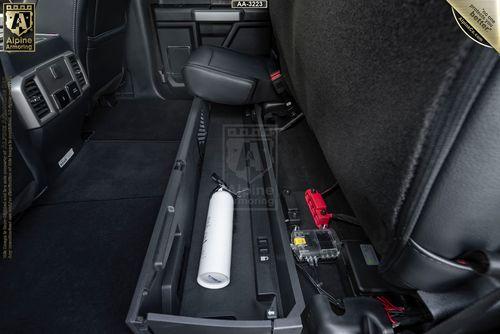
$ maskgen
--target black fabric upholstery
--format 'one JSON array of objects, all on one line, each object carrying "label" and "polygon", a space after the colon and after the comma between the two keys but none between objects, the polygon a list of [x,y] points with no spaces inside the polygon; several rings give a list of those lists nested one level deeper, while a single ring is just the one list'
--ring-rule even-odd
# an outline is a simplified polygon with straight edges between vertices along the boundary
[{"label": "black fabric upholstery", "polygon": [[[499,250],[499,242],[498,219],[500,215],[500,148],[500,64],[498,64],[494,74],[489,79],[469,115],[454,146],[440,172],[439,180],[435,184],[427,205],[420,218],[424,222],[433,220],[441,223],[429,225],[417,224],[412,236],[422,247],[448,258],[452,258],[467,248]],[[450,205],[450,200],[461,205]],[[455,230],[454,226],[461,226]]]},{"label": "black fabric upholstery", "polygon": [[250,56],[225,48],[209,46],[204,46],[197,49],[190,57],[183,70],[186,85],[192,94],[208,101],[230,105],[241,105],[275,101],[278,99],[269,76],[274,67],[268,58]]},{"label": "black fabric upholstery", "polygon": [[[365,230],[383,259],[381,269],[393,283],[403,287],[434,290],[451,286],[472,277],[471,271],[451,261],[467,250],[483,247],[491,251],[500,250],[500,225],[491,223],[500,217],[498,206],[493,208],[491,203],[500,203],[499,187],[484,190],[484,183],[494,172],[500,147],[500,132],[494,130],[499,115],[492,116],[491,112],[498,109],[498,102],[474,102],[489,75],[498,75],[498,68],[492,69],[498,58],[493,51],[474,44],[456,25],[449,5],[442,1],[389,1],[385,3],[343,0],[330,4],[315,0],[300,1],[274,0],[270,4],[272,22],[289,84],[320,144],[329,164]],[[471,126],[469,114],[473,105],[475,117],[482,118],[474,131],[487,130],[482,136],[466,134],[464,128]],[[467,158],[473,147],[482,152],[479,160]],[[485,171],[477,185],[465,189],[463,181],[470,185]],[[458,150],[463,150],[460,158],[452,156]],[[496,158],[489,160],[483,157],[492,155]],[[486,84],[491,88],[493,78]],[[499,96],[498,87],[492,88]]]},{"label": "black fabric upholstery", "polygon": [[69,1],[47,0],[38,0],[37,5],[37,32],[44,33],[56,33],[61,35],[69,44],[81,60],[87,71],[94,97],[115,91],[118,86],[124,73],[124,67],[126,18],[129,0],[110,1],[100,0],[79,0]]}]

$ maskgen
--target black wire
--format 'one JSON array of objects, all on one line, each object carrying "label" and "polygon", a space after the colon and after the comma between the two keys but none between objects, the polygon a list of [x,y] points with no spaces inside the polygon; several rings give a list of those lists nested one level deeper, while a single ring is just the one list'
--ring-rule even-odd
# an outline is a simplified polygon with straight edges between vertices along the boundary
[{"label": "black wire", "polygon": [[321,195],[324,196],[328,195],[331,192],[336,189],[339,185],[339,184],[337,181],[335,184],[321,192]]},{"label": "black wire", "polygon": [[309,281],[316,289],[320,294],[324,295],[328,299],[330,303],[342,310],[346,309],[345,308],[342,299],[332,296],[329,292],[322,288],[320,284],[316,281],[306,269],[296,262],[296,266],[302,271],[305,276]]},{"label": "black wire", "polygon": [[[360,225],[356,218],[352,216],[343,214],[335,214],[333,218],[333,220],[337,220],[337,221],[346,223],[358,226],[360,226]],[[321,195],[324,196],[328,195],[338,187],[339,187],[339,183],[335,182],[332,186],[328,188],[321,192]]]},{"label": "black wire", "polygon": [[346,223],[357,226],[361,226],[360,225],[356,218],[352,216],[344,214],[334,214],[333,220],[335,220],[341,222]]}]

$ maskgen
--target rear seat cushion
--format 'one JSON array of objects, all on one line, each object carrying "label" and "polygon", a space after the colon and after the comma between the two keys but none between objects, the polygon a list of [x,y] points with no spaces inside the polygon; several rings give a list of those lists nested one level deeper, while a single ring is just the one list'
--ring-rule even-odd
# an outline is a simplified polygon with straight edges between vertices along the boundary
[{"label": "rear seat cushion", "polygon": [[250,56],[225,48],[209,46],[202,46],[192,53],[183,70],[184,78],[187,86],[192,94],[210,102],[232,105],[241,105],[275,101],[279,100],[270,79],[270,74],[274,68],[272,61],[269,58]]}]

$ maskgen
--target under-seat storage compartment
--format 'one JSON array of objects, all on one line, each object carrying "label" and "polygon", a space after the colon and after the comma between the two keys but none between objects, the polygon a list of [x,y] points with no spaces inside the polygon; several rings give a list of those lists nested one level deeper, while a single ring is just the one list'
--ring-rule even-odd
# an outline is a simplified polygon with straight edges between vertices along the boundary
[{"label": "under-seat storage compartment", "polygon": [[[302,327],[300,316],[304,305],[281,208],[273,170],[272,147],[272,132],[268,132],[259,120],[258,111],[209,105],[198,98],[193,103],[176,160],[151,239],[127,319],[128,324],[135,333],[266,333],[277,331],[300,334]],[[237,196],[234,203],[230,282],[226,287],[219,289],[207,289],[198,284],[197,278],[210,198],[216,184],[211,177],[213,173],[217,174]]]}]

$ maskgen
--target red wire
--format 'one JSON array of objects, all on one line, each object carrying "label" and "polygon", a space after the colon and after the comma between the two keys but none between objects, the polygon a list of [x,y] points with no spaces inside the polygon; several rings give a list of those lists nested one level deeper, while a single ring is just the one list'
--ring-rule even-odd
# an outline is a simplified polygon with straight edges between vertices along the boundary
[{"label": "red wire", "polygon": [[386,311],[395,312],[404,312],[405,310],[405,308],[396,306],[389,301],[390,300],[383,296],[377,296],[376,299],[383,304],[384,308]]},{"label": "red wire", "polygon": [[399,324],[394,318],[391,312],[396,312],[401,313],[405,311],[405,307],[398,307],[391,303],[389,299],[383,296],[377,296],[376,299],[383,305],[384,309],[386,312],[387,316],[393,327],[395,327]]}]

